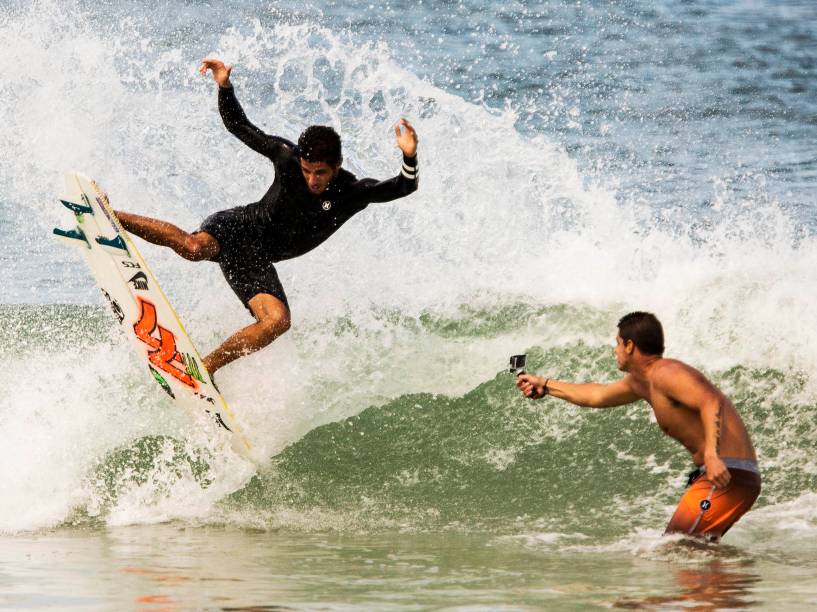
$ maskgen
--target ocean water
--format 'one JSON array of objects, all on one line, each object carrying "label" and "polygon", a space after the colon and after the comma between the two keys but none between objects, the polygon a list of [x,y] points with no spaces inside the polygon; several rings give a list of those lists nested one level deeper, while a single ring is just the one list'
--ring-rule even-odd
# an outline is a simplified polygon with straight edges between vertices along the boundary
[{"label": "ocean water", "polygon": [[[817,7],[811,2],[401,2],[279,2],[7,0],[0,5],[0,46],[4,61],[0,190],[0,609],[120,610],[317,609],[341,610],[724,609],[813,609],[817,602],[817,326],[813,316],[817,290]],[[273,345],[222,370],[220,388],[267,460],[256,470],[208,439],[200,424],[175,411],[138,365],[78,256],[50,239],[51,228],[70,222],[56,201],[63,171],[77,170],[97,178],[117,208],[163,218],[189,229],[216,210],[257,200],[273,178],[269,164],[230,136],[219,121],[213,82],[197,74],[198,61],[213,55],[235,64],[232,80],[247,114],[261,128],[293,139],[308,123],[331,123],[343,134],[345,166],[360,176],[392,177],[400,165],[390,126],[402,115],[414,122],[420,137],[421,189],[406,200],[368,207],[317,250],[278,266],[293,309],[293,329]],[[530,370],[566,380],[612,380],[618,375],[611,347],[617,319],[634,308],[654,311],[664,323],[668,353],[701,368],[736,402],[757,448],[765,482],[757,504],[717,546],[661,537],[691,466],[686,451],[660,434],[645,404],[592,413],[549,399],[533,403],[520,397],[505,369],[509,354],[528,352]],[[213,264],[185,262],[164,249],[139,244],[200,349],[207,352],[250,319]]]}]

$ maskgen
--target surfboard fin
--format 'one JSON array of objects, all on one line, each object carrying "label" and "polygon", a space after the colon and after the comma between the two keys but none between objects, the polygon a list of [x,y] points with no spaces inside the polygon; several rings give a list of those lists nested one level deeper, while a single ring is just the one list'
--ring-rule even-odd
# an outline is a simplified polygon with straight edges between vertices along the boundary
[{"label": "surfboard fin", "polygon": [[60,202],[67,208],[76,214],[93,214],[93,209],[89,206],[83,204],[79,204],[72,202],[60,199]]},{"label": "surfboard fin", "polygon": [[121,236],[117,235],[114,239],[109,239],[102,236],[97,236],[95,241],[99,244],[106,250],[111,253],[118,256],[129,255],[129,252],[125,243]]},{"label": "surfboard fin", "polygon": [[91,246],[84,232],[78,227],[72,230],[64,230],[54,227],[53,232],[60,241],[76,246],[78,241],[83,242],[86,247],[90,249]]}]

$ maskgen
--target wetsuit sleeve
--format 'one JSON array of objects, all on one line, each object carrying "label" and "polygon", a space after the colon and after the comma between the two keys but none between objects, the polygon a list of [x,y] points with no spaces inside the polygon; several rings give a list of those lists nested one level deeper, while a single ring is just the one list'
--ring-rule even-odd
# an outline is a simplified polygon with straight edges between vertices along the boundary
[{"label": "wetsuit sleeve", "polygon": [[369,178],[362,179],[355,184],[356,198],[362,203],[388,202],[409,195],[418,189],[418,168],[416,156],[409,158],[404,155],[401,172],[395,177],[382,181]]},{"label": "wetsuit sleeve", "polygon": [[268,135],[251,123],[247,118],[235,95],[233,87],[219,87],[218,94],[218,108],[225,126],[229,131],[250,148],[275,162],[279,160],[283,154],[290,152],[293,146],[291,142],[279,137]]}]

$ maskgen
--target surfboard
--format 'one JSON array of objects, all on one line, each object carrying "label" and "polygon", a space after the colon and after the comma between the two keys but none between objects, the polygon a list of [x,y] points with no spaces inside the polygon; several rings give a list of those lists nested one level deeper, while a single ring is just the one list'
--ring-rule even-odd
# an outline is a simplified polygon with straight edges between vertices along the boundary
[{"label": "surfboard", "polygon": [[75,215],[76,228],[68,230],[54,228],[56,238],[78,249],[83,255],[110,309],[144,364],[150,376],[173,403],[196,417],[204,416],[215,422],[214,435],[229,435],[231,446],[240,457],[258,464],[254,447],[243,431],[238,421],[203,366],[202,359],[152,272],[116,216],[105,193],[95,181],[79,173],[66,173],[64,191],[58,201]]}]

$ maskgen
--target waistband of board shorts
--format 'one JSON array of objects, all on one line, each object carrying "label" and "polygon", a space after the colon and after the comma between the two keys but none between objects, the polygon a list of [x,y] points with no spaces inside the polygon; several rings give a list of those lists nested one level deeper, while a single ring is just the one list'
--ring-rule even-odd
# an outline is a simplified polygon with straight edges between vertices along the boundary
[{"label": "waistband of board shorts", "polygon": [[[721,459],[728,469],[738,469],[758,474],[760,474],[759,468],[757,463],[755,460],[739,458],[726,457]],[[703,475],[706,471],[705,465],[697,466],[693,472],[696,472]]]}]

